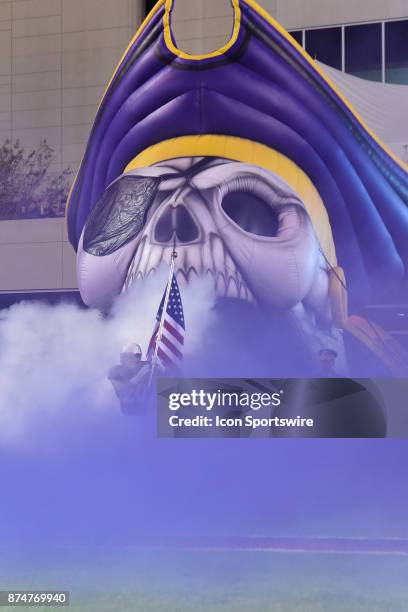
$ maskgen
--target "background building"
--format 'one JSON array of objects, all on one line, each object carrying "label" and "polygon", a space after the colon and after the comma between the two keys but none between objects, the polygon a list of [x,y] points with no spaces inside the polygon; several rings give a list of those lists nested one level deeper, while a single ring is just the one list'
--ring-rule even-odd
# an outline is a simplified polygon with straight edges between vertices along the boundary
[{"label": "background building", "polygon": [[[80,162],[97,107],[110,76],[138,26],[154,2],[139,0],[0,0],[0,143],[19,140],[26,151],[36,148],[44,138],[55,151],[49,171],[55,177],[68,167],[75,174]],[[405,118],[408,105],[408,80],[408,0],[374,0],[367,2],[324,0],[260,0],[260,4],[276,18],[319,61],[329,65],[332,77],[351,99],[366,120],[397,153],[408,160],[408,123]],[[17,292],[75,290],[75,253],[68,242],[63,217],[0,221],[0,300],[8,304]],[[229,0],[175,0],[174,29],[179,48],[191,53],[207,52],[222,46],[229,37],[232,24],[232,10]]]},{"label": "background building", "polygon": [[[37,148],[44,138],[55,151],[50,173],[57,175],[66,167],[75,172],[79,164],[99,100],[119,58],[142,18],[143,10],[142,3],[131,0],[0,0],[0,146],[7,138],[14,142],[18,139],[27,151]],[[74,254],[67,240],[64,219],[52,219],[0,221],[0,291],[59,290],[76,287]]]}]

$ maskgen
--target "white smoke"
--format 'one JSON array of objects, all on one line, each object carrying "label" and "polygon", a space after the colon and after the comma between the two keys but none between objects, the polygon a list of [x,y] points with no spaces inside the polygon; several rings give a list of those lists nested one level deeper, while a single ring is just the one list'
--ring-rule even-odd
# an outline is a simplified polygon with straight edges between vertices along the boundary
[{"label": "white smoke", "polygon": [[[108,370],[118,362],[121,349],[128,342],[138,342],[145,353],[152,333],[158,308],[166,283],[167,270],[161,270],[156,275],[136,284],[131,290],[117,299],[109,316],[103,317],[98,311],[82,309],[72,304],[49,305],[37,302],[22,302],[0,313],[0,445],[20,442],[26,437],[33,424],[38,428],[38,422],[60,421],[74,413],[77,418],[86,418],[86,413],[95,413],[102,418],[118,403],[107,377]],[[188,287],[181,290],[186,322],[186,354],[192,353],[201,341],[207,327],[211,323],[214,300],[212,284],[201,278]]]}]

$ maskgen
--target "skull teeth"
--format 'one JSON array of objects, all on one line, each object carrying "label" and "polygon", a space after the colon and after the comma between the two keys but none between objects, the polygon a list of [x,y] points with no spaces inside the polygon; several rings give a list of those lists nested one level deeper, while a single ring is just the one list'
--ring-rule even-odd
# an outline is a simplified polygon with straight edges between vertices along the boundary
[{"label": "skull teeth", "polygon": [[226,293],[229,297],[238,298],[240,297],[240,293],[238,289],[237,283],[234,278],[230,277],[228,284],[227,291]]},{"label": "skull teeth", "polygon": [[[186,287],[202,276],[209,278],[214,285],[217,297],[238,299],[252,303],[256,302],[231,257],[226,251],[222,242],[217,236],[212,236],[211,240],[202,245],[192,245],[177,247],[178,257],[176,261],[176,277],[180,287]],[[149,244],[146,237],[140,244],[128,272],[123,291],[127,291],[135,281],[152,276],[158,269],[162,263],[170,265],[172,248],[168,247],[162,248]]]},{"label": "skull teeth", "polygon": [[139,274],[140,266],[140,262],[143,255],[147,240],[148,239],[144,238],[137,249],[135,256],[130,266],[124,286],[124,290],[128,290],[133,282],[136,278],[140,278]]},{"label": "skull teeth", "polygon": [[186,275],[184,271],[179,269],[179,270],[176,271],[176,278],[180,287],[186,287],[188,284],[188,280]]},{"label": "skull teeth", "polygon": [[232,272],[236,271],[236,267],[231,257],[228,253],[225,253],[225,265],[226,269]]},{"label": "skull teeth", "polygon": [[206,242],[203,247],[201,255],[203,271],[206,272],[211,272],[215,268],[210,246],[208,242]]},{"label": "skull teeth", "polygon": [[149,249],[147,244],[145,244],[139,265],[139,269],[142,273],[143,276],[147,276],[148,270],[149,270],[148,266],[150,257],[150,251],[153,249]]},{"label": "skull teeth", "polygon": [[225,265],[225,250],[222,242],[218,236],[213,235],[212,237],[211,235],[211,252],[213,256],[215,262],[219,262]]},{"label": "skull teeth", "polygon": [[149,250],[151,251],[150,257],[148,263],[148,275],[149,275],[152,269],[157,270],[163,259],[163,251],[154,248]]},{"label": "skull teeth", "polygon": [[203,260],[202,255],[198,249],[192,248],[188,248],[184,250],[185,254],[184,266],[182,261],[181,263],[181,267],[189,271],[192,270],[197,276],[202,274],[204,269]]},{"label": "skull teeth", "polygon": [[223,274],[219,272],[218,271],[216,278],[215,288],[217,296],[226,296],[227,294],[227,287],[225,279]]},{"label": "skull teeth", "polygon": [[197,272],[194,267],[190,267],[189,271],[188,269],[187,278],[189,283],[191,283],[198,279],[199,276]]}]

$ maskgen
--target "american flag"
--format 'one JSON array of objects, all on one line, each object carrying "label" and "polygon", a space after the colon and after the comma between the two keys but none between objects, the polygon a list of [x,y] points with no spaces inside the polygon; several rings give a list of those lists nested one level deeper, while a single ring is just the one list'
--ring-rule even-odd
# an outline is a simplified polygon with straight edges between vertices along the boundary
[{"label": "american flag", "polygon": [[[175,276],[173,273],[168,303],[165,315],[161,339],[159,341],[157,354],[165,367],[177,366],[181,363],[183,356],[185,329],[185,323],[182,302],[179,287]],[[158,338],[167,289],[166,287],[157,315],[156,321],[152,337],[149,344],[147,355],[149,360],[154,355]]]}]

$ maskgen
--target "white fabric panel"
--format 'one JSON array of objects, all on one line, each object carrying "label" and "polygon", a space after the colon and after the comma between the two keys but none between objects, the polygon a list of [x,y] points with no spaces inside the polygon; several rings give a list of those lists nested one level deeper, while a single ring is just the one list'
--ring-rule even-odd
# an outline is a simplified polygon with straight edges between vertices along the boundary
[{"label": "white fabric panel", "polygon": [[408,163],[408,86],[404,85],[384,84],[363,79],[344,73],[326,65],[319,63],[320,67],[327,73],[330,78],[354,107],[371,129],[404,161]]}]

